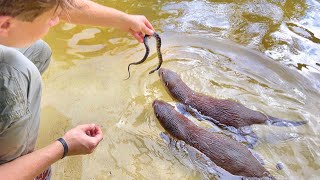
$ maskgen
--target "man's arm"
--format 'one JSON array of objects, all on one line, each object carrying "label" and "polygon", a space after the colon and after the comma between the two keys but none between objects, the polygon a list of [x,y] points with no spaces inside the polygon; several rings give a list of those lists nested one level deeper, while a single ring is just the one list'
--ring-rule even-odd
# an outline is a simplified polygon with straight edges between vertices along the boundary
[{"label": "man's arm", "polygon": [[130,33],[138,40],[141,42],[143,41],[144,34],[152,35],[154,30],[151,24],[144,16],[136,15],[130,15],[115,9],[100,5],[94,2],[87,0],[74,0],[79,8],[72,8],[61,14],[60,17],[64,21],[76,24],[82,24],[98,26],[110,27],[114,27]]},{"label": "man's arm", "polygon": [[10,162],[2,165],[0,165],[0,177],[4,178],[5,179],[32,179],[34,178],[41,173],[52,164],[57,161],[62,157],[63,153],[63,147],[61,143],[57,141],[43,148],[26,155],[16,159],[16,160]]},{"label": "man's arm", "polygon": [[[0,165],[0,177],[4,179],[32,179],[41,173],[52,164],[62,158],[64,150],[63,145],[57,141],[43,148],[26,155],[20,157],[8,163]],[[68,155],[74,155],[87,154],[92,153],[102,139],[103,135],[101,129],[97,126],[93,124],[88,124],[84,125],[81,125],[69,131],[64,135],[64,139],[68,145],[69,149]]]}]

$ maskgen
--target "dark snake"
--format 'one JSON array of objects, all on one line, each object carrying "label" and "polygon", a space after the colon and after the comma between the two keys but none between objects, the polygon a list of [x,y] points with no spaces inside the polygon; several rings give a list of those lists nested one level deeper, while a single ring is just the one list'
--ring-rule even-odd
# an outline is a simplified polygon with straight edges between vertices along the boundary
[{"label": "dark snake", "polygon": [[[155,32],[154,32],[152,36],[156,39],[157,53],[159,61],[159,65],[148,73],[151,74],[158,70],[161,66],[163,61],[162,57],[161,48],[161,39],[159,35]],[[143,63],[147,58],[149,54],[150,50],[148,44],[148,37],[150,37],[150,35],[145,35],[144,39],[144,43],[146,51],[144,57],[139,61],[131,63],[128,66],[128,71],[129,75],[128,78],[124,79],[126,80],[130,78],[130,66],[133,65],[137,65]]]}]

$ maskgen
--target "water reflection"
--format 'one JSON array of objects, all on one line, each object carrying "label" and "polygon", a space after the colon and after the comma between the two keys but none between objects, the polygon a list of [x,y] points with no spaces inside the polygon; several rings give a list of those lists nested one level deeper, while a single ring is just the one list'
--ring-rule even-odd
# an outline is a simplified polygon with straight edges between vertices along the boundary
[{"label": "water reflection", "polygon": [[[287,128],[264,126],[254,126],[253,130],[258,134],[259,142],[255,150],[264,157],[268,170],[278,178],[293,178],[308,179],[320,176],[319,128],[320,66],[319,62],[320,48],[319,42],[320,36],[319,12],[319,2],[314,0],[301,1],[289,0],[261,0],[257,1],[243,0],[239,1],[229,0],[160,1],[150,0],[133,1],[99,0],[100,3],[134,14],[146,14],[162,38],[163,66],[178,72],[190,87],[196,91],[211,95],[217,98],[232,99],[254,109],[286,119],[299,120],[303,119],[309,122],[307,126]],[[145,50],[143,45],[138,43],[130,36],[115,29],[108,29],[97,27],[77,26],[61,23],[46,38],[54,52],[54,60],[44,77],[44,87],[42,127],[45,131],[40,131],[40,137],[47,138],[53,134],[60,135],[65,130],[77,124],[94,121],[102,127],[106,137],[94,154],[82,158],[76,157],[65,160],[54,166],[55,172],[53,179],[192,179],[206,178],[200,172],[184,166],[170,151],[159,135],[163,130],[154,116],[151,106],[152,101],[157,98],[172,102],[172,98],[165,91],[156,73],[149,76],[148,72],[158,64],[154,40],[150,41],[150,55],[146,62],[131,69],[131,78],[127,81],[123,81],[127,76],[127,65],[142,58]],[[56,119],[66,121],[68,125],[52,124]],[[283,163],[284,169],[279,171],[276,166],[279,162]],[[38,145],[42,146],[51,140],[41,140]],[[43,128],[50,125],[55,128],[51,129]],[[235,44],[227,41],[233,41],[241,46]]]}]

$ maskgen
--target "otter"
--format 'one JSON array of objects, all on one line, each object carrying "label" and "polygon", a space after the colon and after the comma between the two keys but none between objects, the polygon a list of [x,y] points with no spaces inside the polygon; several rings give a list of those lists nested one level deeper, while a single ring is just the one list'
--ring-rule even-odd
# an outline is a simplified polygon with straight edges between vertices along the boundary
[{"label": "otter", "polygon": [[163,101],[159,100],[155,100],[152,105],[156,116],[162,126],[170,135],[179,140],[183,140],[184,141],[206,155],[210,159],[217,165],[234,175],[249,177],[255,177],[259,178],[264,177],[270,177],[270,179],[273,179],[272,175],[265,169],[246,147],[242,144],[230,138],[223,134],[215,133],[210,132],[196,125],[191,121],[187,118],[175,110],[173,106]]},{"label": "otter", "polygon": [[164,68],[159,68],[159,74],[160,78],[168,91],[173,97],[182,103],[197,110],[200,114],[208,117],[214,123],[219,123],[224,125],[231,126],[237,128],[245,126],[249,126],[253,124],[269,124],[281,126],[296,126],[308,123],[305,121],[293,121],[276,118],[248,108],[241,104],[230,100],[218,99],[214,98],[210,96],[195,92],[186,85],[182,80],[179,75],[172,71]]}]

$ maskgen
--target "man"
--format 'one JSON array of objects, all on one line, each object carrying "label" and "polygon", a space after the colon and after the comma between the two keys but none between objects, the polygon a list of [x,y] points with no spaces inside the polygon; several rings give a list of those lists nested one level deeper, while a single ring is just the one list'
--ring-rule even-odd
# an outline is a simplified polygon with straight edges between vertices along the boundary
[{"label": "man", "polygon": [[154,30],[152,26],[144,16],[134,15],[129,15],[114,9],[99,5],[93,2],[86,0],[0,0],[0,175],[1,179],[33,179],[37,176],[38,179],[50,179],[50,165],[65,156],[85,154],[91,153],[103,138],[103,134],[99,126],[92,124],[87,124],[78,126],[68,131],[62,138],[41,149],[34,151],[36,141],[38,133],[40,117],[41,81],[41,74],[47,67],[50,61],[51,55],[51,51],[47,44],[39,39],[47,33],[50,28],[58,23],[60,19],[77,24],[85,24],[114,27],[130,33],[141,43],[145,34],[152,35]]}]

